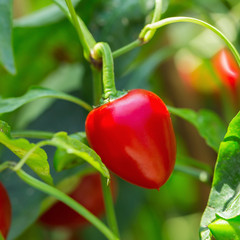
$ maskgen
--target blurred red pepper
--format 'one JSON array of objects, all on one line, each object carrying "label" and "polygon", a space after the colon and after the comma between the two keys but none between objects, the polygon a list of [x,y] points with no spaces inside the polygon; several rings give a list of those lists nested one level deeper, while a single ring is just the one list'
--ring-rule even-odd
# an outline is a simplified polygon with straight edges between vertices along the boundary
[{"label": "blurred red pepper", "polygon": [[[97,217],[101,216],[105,212],[104,202],[101,183],[101,179],[99,173],[92,173],[94,174],[89,174],[82,177],[79,182],[76,188],[69,196],[75,200],[82,205]],[[88,221],[69,207],[63,203],[58,201],[49,209],[41,216],[39,220],[42,224],[51,228],[58,227],[62,227],[72,229],[78,228],[87,225]],[[111,181],[111,188],[113,196],[116,196],[116,182],[112,176]]]},{"label": "blurred red pepper", "polygon": [[205,59],[204,61],[198,57],[194,55],[188,55],[186,52],[186,55],[181,56],[176,59],[176,66],[179,74],[185,85],[190,91],[197,92],[203,94],[215,94],[219,93],[221,83],[216,74],[211,63],[211,60]]},{"label": "blurred red pepper", "polygon": [[193,89],[198,92],[208,94],[220,93],[222,85],[225,89],[230,90],[230,94],[235,97],[237,93],[239,87],[240,81],[240,69],[237,64],[233,56],[229,50],[225,49],[222,49],[210,59],[203,60],[194,55],[187,55],[177,59],[177,69],[180,75],[185,82],[188,87]]},{"label": "blurred red pepper", "polygon": [[240,69],[237,64],[232,54],[226,49],[222,49],[212,58],[212,62],[216,73],[221,80],[223,84],[231,90],[231,92],[236,93],[240,80]]},{"label": "blurred red pepper", "polygon": [[5,188],[1,182],[0,183],[0,233],[6,240],[7,234],[8,234],[11,222],[11,205],[10,200],[8,196],[8,194]]}]

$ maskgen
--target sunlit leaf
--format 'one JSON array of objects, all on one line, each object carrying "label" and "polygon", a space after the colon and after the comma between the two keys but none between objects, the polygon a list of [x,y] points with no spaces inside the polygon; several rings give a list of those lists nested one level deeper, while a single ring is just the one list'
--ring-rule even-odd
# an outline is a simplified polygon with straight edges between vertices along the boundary
[{"label": "sunlit leaf", "polygon": [[[82,139],[80,138],[75,136],[71,137],[67,135],[68,134],[64,132],[60,132],[56,134],[55,135],[52,140],[51,139],[53,145],[56,146],[62,150],[67,151],[65,152],[71,155],[69,156],[68,156],[62,152],[56,156],[55,157],[54,164],[57,171],[60,171],[67,168],[70,168],[77,165],[81,164],[83,160],[89,163],[106,177],[109,178],[109,174],[108,170],[102,162],[99,156],[89,147],[83,143],[78,139]],[[75,157],[72,156],[75,155]]]},{"label": "sunlit leaf", "polygon": [[221,216],[222,219],[228,220],[227,221],[240,215],[240,191],[239,187],[240,171],[240,133],[239,129],[240,123],[240,113],[238,113],[236,117],[232,120],[228,128],[228,130],[220,146],[219,151],[218,157],[215,169],[212,187],[210,194],[208,203],[202,218],[201,225],[201,239],[205,240],[210,238],[210,232],[207,226]]},{"label": "sunlit leaf", "polygon": [[[55,153],[54,158],[54,166],[57,171],[62,171],[60,170],[71,168],[73,167],[81,164],[84,163],[84,159],[83,159],[80,157],[70,153],[70,155],[66,150],[62,148],[58,148]],[[79,133],[73,134],[68,137],[74,138],[83,143],[87,145],[87,142],[85,133],[81,132]]]},{"label": "sunlit leaf", "polygon": [[[37,148],[29,157],[26,163],[38,176],[46,182],[50,184],[52,184],[52,178],[50,174],[50,170],[49,165],[47,159],[47,155],[43,149],[39,148]],[[10,150],[16,155],[20,158],[23,158],[27,152],[35,146],[35,144],[31,143],[30,144],[28,140],[22,138],[20,139],[11,139],[6,135],[2,132],[0,132],[0,143],[7,147]]]},{"label": "sunlit leaf", "polygon": [[0,132],[2,132],[9,137],[10,137],[11,127],[5,122],[1,120],[0,121]]},{"label": "sunlit leaf", "polygon": [[240,216],[237,216],[237,217],[226,220],[222,218],[217,218],[217,220],[216,220],[209,225],[208,226],[215,239],[220,240],[230,239],[239,240],[240,238]]},{"label": "sunlit leaf", "polygon": [[62,99],[71,98],[73,97],[69,95],[62,92],[57,91],[45,88],[39,87],[32,87],[27,93],[20,97],[13,98],[9,98],[1,100],[0,105],[0,114],[11,112],[30,102],[34,101],[38,99],[45,98],[55,98]]}]

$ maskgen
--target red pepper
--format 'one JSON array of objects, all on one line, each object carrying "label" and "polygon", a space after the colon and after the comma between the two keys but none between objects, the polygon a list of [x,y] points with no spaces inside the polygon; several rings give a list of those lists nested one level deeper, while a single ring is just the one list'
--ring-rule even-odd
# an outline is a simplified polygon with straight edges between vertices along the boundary
[{"label": "red pepper", "polygon": [[217,80],[219,83],[219,80],[214,78],[217,78],[216,74],[211,69],[206,66],[207,65],[203,63],[200,65],[189,74],[190,76],[190,80],[189,82],[193,88],[197,91],[201,93],[208,94],[212,94],[219,93],[219,85],[217,84]]},{"label": "red pepper", "polygon": [[126,95],[96,108],[90,112],[86,120],[86,130],[87,138],[91,147],[97,152],[106,166],[113,172],[123,179],[139,186],[151,189],[158,189],[166,182],[173,170],[176,156],[176,142],[173,128],[169,113],[166,106],[160,98],[150,91],[137,89],[129,91]]},{"label": "red pepper", "polygon": [[8,196],[7,192],[2,183],[0,181],[0,234],[6,239],[10,227],[11,221],[11,205],[10,200]]},{"label": "red pepper", "polygon": [[193,92],[193,94],[196,94],[196,92],[202,94],[219,94],[220,89],[219,86],[221,82],[220,81],[213,68],[213,66],[211,66],[211,60],[207,60],[206,58],[203,62],[203,60],[196,56],[190,56],[186,54],[186,55],[181,58],[180,57],[177,61],[177,70],[184,84],[187,88],[188,90]]},{"label": "red pepper", "polygon": [[232,92],[236,92],[238,86],[240,81],[240,69],[237,64],[233,57],[233,56],[228,50],[224,49],[222,49],[213,57],[212,61],[216,72],[224,85],[229,88]]},{"label": "red pepper", "polygon": [[[95,173],[84,176],[80,179],[79,183],[76,188],[69,196],[71,197],[86,208],[92,213],[96,216],[99,216],[103,214],[105,209],[104,204],[100,175],[98,173]],[[87,220],[62,202],[56,202],[53,206],[44,213],[39,219],[42,224],[47,226],[51,228],[58,227],[62,227],[71,229],[78,228],[87,224],[88,222]],[[115,182],[112,177],[111,185],[114,196],[115,195],[116,187]]]}]

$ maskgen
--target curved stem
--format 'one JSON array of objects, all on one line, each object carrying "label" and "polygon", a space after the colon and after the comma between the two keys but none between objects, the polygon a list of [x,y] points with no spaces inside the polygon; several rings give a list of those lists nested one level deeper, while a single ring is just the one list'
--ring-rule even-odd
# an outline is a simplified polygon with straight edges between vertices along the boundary
[{"label": "curved stem", "polygon": [[70,197],[54,187],[53,187],[34,178],[22,170],[17,170],[16,172],[19,177],[28,184],[33,187],[41,191],[54,197],[60,201],[64,203],[74,210],[89,221],[110,240],[118,240],[118,239],[101,221],[85,208],[77,202]]},{"label": "curved stem", "polygon": [[235,57],[238,64],[240,67],[240,56],[238,52],[234,46],[223,33],[213,26],[201,20],[195,18],[185,17],[170,17],[172,18],[167,18],[159,21],[155,23],[149,24],[144,27],[139,36],[139,38],[143,39],[144,43],[145,42],[149,41],[145,37],[149,30],[153,29],[157,29],[169,24],[173,23],[184,22],[194,23],[205,27],[209,29],[215,33],[224,41],[231,51]]},{"label": "curved stem", "polygon": [[16,162],[8,161],[6,161],[1,164],[0,165],[0,172],[1,172],[8,168],[13,168],[16,164]]},{"label": "curved stem", "polygon": [[[139,38],[131,43],[113,52],[113,58],[116,58],[132,50],[137,47],[141,46],[143,43],[143,41]],[[162,6],[162,0],[155,0],[155,7],[153,15],[152,22],[150,23],[154,23],[160,20],[161,16]],[[154,35],[156,31],[156,29],[155,29],[148,31],[146,34],[148,39],[150,40]]]},{"label": "curved stem", "polygon": [[104,94],[104,98],[107,99],[108,99],[115,96],[117,93],[116,86],[115,88],[114,70],[113,59],[111,50],[108,44],[103,42],[99,42],[101,43],[97,43],[94,47],[92,54],[93,59],[94,59],[98,60],[102,58],[103,64],[103,80]]},{"label": "curved stem", "polygon": [[152,22],[150,23],[154,23],[160,20],[161,16],[162,8],[162,0],[155,0],[155,6]]},{"label": "curved stem", "polygon": [[[162,0],[155,0],[155,7],[153,17],[151,24],[152,24],[160,20],[161,16],[162,8]],[[150,41],[154,35],[157,29],[153,29],[149,30],[145,35],[144,38],[148,40],[146,41]]]},{"label": "curved stem", "polygon": [[83,22],[80,17],[78,17],[72,4],[71,0],[65,0],[69,10],[71,17],[72,22],[76,29],[80,40],[83,47],[84,51],[85,58],[89,61],[90,61],[90,56],[91,48],[95,45],[95,41],[94,39]]},{"label": "curved stem", "polygon": [[111,230],[112,230],[115,235],[119,238],[119,234],[118,227],[115,214],[113,201],[111,191],[110,185],[111,184],[107,185],[106,178],[105,179],[102,175],[101,178],[101,180],[103,193],[105,206],[107,219],[109,225]]},{"label": "curved stem", "polygon": [[11,132],[11,136],[14,138],[28,138],[45,139],[51,139],[53,137],[54,133],[53,132],[39,131],[31,130],[27,130],[25,131],[17,131]]},{"label": "curved stem", "polygon": [[[68,95],[63,95],[61,96],[53,96],[53,98],[56,98],[69,101],[74,103],[82,107],[88,111],[91,111],[92,109],[92,107],[88,104],[82,100],[78,98]],[[51,97],[50,95],[49,97]]]},{"label": "curved stem", "polygon": [[193,177],[202,182],[205,183],[211,184],[211,177],[208,172],[190,167],[177,164],[176,163],[174,170],[180,172],[182,172]]},{"label": "curved stem", "polygon": [[132,50],[137,47],[141,46],[142,45],[142,41],[139,39],[136,40],[129,44],[117,50],[112,53],[113,58],[116,58]]}]

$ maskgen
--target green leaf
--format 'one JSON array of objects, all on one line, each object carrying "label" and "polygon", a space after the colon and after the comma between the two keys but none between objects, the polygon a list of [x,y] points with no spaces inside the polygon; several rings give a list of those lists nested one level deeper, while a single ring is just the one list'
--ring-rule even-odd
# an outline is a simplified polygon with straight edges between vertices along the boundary
[{"label": "green leaf", "polygon": [[78,140],[88,146],[89,146],[89,144],[86,136],[86,132],[76,132],[78,133],[71,134],[70,137],[73,138],[77,139]]},{"label": "green leaf", "polygon": [[2,132],[9,137],[11,136],[10,131],[11,133],[11,127],[5,122],[1,120],[0,121],[0,132]]},{"label": "green leaf", "polygon": [[[85,24],[79,16],[77,16],[77,20],[83,34],[84,38],[79,40],[84,42],[82,43],[86,43],[90,48],[93,48],[95,46],[96,42],[94,38],[90,32]],[[69,10],[66,4],[65,0],[53,0],[66,14],[72,23],[73,23],[73,20]],[[73,25],[75,25],[74,23]]]},{"label": "green leaf", "polygon": [[[57,171],[63,171],[61,170],[72,168],[83,163],[84,163],[84,159],[73,154],[69,154],[66,150],[62,148],[58,148],[55,153],[54,158],[54,166]],[[88,145],[85,132],[81,132],[70,135],[69,137],[74,138],[87,145]]]},{"label": "green leaf", "polygon": [[[54,2],[56,2],[58,6],[54,4],[52,4],[39,10],[34,12],[29,15],[14,20],[14,27],[37,27],[44,26],[46,25],[55,23],[63,19],[67,14],[68,18],[70,15],[66,6],[65,1],[59,1],[55,0]],[[75,6],[76,5],[82,0],[77,0],[72,2]],[[60,7],[62,8],[60,10],[59,6]]]},{"label": "green leaf", "polygon": [[1,0],[0,3],[0,62],[6,69],[8,71],[12,74],[15,74],[16,72],[14,59],[12,43],[12,7],[13,0]]},{"label": "green leaf", "polygon": [[[69,154],[66,150],[62,148],[58,148],[55,153],[53,161],[53,164],[55,168],[58,172],[63,170],[66,169],[72,168],[81,164],[85,162],[84,161],[81,157],[79,157],[74,154]],[[74,138],[80,141],[81,142],[83,142],[83,138],[80,136],[79,138],[78,135],[71,135],[68,137]]]},{"label": "green leaf", "polygon": [[70,12],[69,11],[66,3],[65,0],[51,0],[57,5],[58,5],[59,8],[64,12],[65,12],[65,13],[70,19]]},{"label": "green leaf", "polygon": [[[58,5],[59,8],[64,12],[65,12],[65,14],[69,17],[67,18],[72,18],[70,17],[70,13],[65,0],[51,0],[57,5]],[[72,0],[73,6],[77,5],[81,0]]]},{"label": "green leaf", "polygon": [[205,140],[207,144],[217,152],[218,152],[219,146],[226,132],[226,129],[224,124],[222,121],[216,114],[209,110],[203,109],[198,112],[196,112],[190,109],[180,109],[168,106],[168,108],[169,112],[177,116],[182,118],[195,126],[199,132],[199,133]]},{"label": "green leaf", "polygon": [[201,223],[200,233],[203,240],[210,239],[210,231],[207,226],[218,218],[220,217],[225,220],[234,218],[240,215],[240,191],[239,187],[240,171],[240,134],[239,130],[240,122],[240,111],[235,118],[231,122],[228,128],[228,130],[220,146],[219,151],[218,157],[215,169],[212,187],[210,194],[208,203],[203,215]]},{"label": "green leaf", "polygon": [[[26,163],[41,179],[50,184],[52,184],[52,178],[50,174],[50,170],[49,165],[47,159],[47,155],[43,149],[39,148],[38,148],[34,151],[35,152],[31,154]],[[0,143],[7,147],[10,150],[16,155],[20,158],[24,157],[27,152],[35,146],[35,144],[31,143],[29,143],[29,141],[25,139],[11,139],[6,135],[2,132],[0,132]]]},{"label": "green leaf", "polygon": [[[43,87],[53,89],[56,91],[63,91],[66,93],[77,90],[81,86],[84,73],[84,69],[82,65],[78,63],[72,63],[70,64],[61,64],[59,68],[49,74],[43,81],[40,85]],[[51,104],[57,99],[48,98],[41,101],[34,102],[27,105],[21,110],[18,116],[18,120],[15,125],[15,128],[20,129],[24,129],[30,123],[34,120],[38,118],[45,110],[51,106]],[[69,78],[72,81],[68,81]]]},{"label": "green leaf", "polygon": [[237,216],[237,217],[227,220],[220,218],[213,222],[209,225],[208,226],[211,232],[215,238],[217,240],[225,240],[229,239],[240,240],[240,216]]},{"label": "green leaf", "polygon": [[90,48],[93,48],[95,46],[96,42],[94,38],[90,32],[85,24],[80,17],[77,17],[77,19],[81,28],[86,41]]},{"label": "green leaf", "polygon": [[65,17],[65,15],[57,6],[52,4],[52,5],[41,9],[30,14],[14,20],[14,27],[37,27],[44,26],[46,25],[55,23],[59,21]]},{"label": "green leaf", "polygon": [[76,101],[76,100],[81,101],[80,99],[77,99],[70,95],[66,94],[65,93],[49,89],[40,87],[32,87],[27,93],[20,97],[3,99],[0,103],[0,114],[11,112],[19,108],[27,103],[31,102],[38,99],[45,98],[55,98],[69,100],[77,102]]},{"label": "green leaf", "polygon": [[[57,171],[60,171],[67,168],[70,168],[77,165],[81,164],[83,160],[89,163],[106,177],[109,178],[110,176],[108,170],[102,162],[99,156],[89,147],[83,143],[81,142],[80,138],[76,135],[72,137],[68,136],[66,132],[60,132],[56,134],[55,135],[51,141],[52,145],[56,146],[61,149],[60,153],[57,153],[54,160],[54,165]],[[68,154],[70,154],[70,156],[68,156],[62,151],[64,151]]]}]

